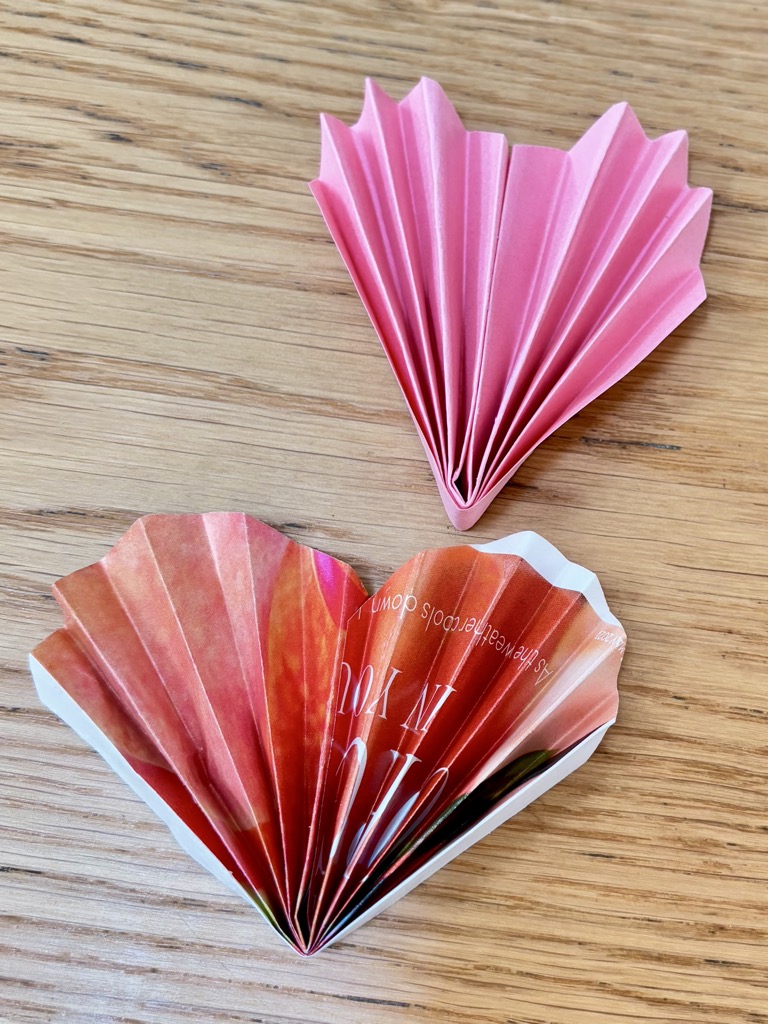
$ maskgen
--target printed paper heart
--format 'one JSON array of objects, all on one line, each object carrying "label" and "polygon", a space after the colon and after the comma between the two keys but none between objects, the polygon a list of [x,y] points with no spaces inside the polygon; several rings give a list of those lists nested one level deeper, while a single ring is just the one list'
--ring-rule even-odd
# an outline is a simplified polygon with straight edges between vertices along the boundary
[{"label": "printed paper heart", "polygon": [[361,118],[352,128],[323,114],[321,174],[310,186],[384,348],[418,429],[450,521],[460,530],[471,527],[538,444],[640,362],[706,298],[699,263],[709,220],[712,191],[687,186],[687,135],[678,130],[650,142],[626,102],[610,108],[568,152],[539,146],[509,145],[502,134],[466,131],[438,83],[424,79],[398,104],[369,80]]},{"label": "printed paper heart", "polygon": [[190,854],[259,908],[280,935],[301,953],[312,954],[379,911],[586,760],[615,716],[617,702],[616,680],[626,634],[609,611],[597,579],[531,532],[482,547],[463,546],[422,552],[395,572],[370,599],[351,568],[240,513],[156,516],[140,519],[102,560],[63,579],[54,588],[66,622],[30,656],[39,697],[95,748],[167,824]]}]

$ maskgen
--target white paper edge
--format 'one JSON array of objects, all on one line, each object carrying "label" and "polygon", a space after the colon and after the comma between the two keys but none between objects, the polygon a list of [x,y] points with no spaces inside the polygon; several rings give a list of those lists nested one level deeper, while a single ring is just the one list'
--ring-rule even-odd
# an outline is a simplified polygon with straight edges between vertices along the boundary
[{"label": "white paper edge", "polygon": [[608,728],[615,723],[614,719],[590,734],[552,766],[514,791],[474,826],[451,842],[419,869],[361,915],[352,921],[330,939],[326,947],[349,935],[353,931],[386,909],[456,857],[529,805],[587,761],[599,744]]},{"label": "white paper edge", "polygon": [[[229,889],[240,896],[272,926],[259,907],[231,873],[175,812],[133,769],[113,744],[33,655],[29,655],[29,666],[39,699],[104,759],[109,766],[166,825],[182,850]],[[295,949],[277,929],[273,929],[290,948]]]},{"label": "white paper edge", "polygon": [[471,545],[478,551],[491,554],[511,554],[519,556],[529,563],[534,570],[552,585],[581,593],[596,613],[604,622],[622,628],[618,620],[609,610],[602,588],[596,575],[581,565],[571,562],[551,543],[533,531],[523,531],[487,544]]}]

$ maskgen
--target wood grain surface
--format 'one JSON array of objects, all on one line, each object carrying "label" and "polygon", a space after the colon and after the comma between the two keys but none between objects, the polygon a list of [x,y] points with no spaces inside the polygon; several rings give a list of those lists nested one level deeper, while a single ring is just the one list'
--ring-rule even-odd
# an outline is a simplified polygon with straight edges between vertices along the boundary
[{"label": "wood grain surface", "polygon": [[[332,5],[274,0],[12,0],[0,9],[0,1014],[7,1024],[176,1024],[180,1022],[530,1024],[621,1022],[751,1024],[768,1021],[768,682],[766,678],[768,259],[767,7],[742,0],[510,2],[343,0]],[[704,268],[710,299],[642,366],[543,444],[468,537],[477,543],[530,527],[597,572],[631,639],[621,678],[621,721],[586,767],[344,943],[307,962],[285,950],[259,918],[181,854],[160,823],[69,730],[38,706],[25,666],[25,653],[60,622],[48,589],[56,578],[100,557],[138,515],[155,511],[243,509],[352,563],[371,588],[420,548],[463,541],[447,524],[428,466],[386,361],[306,186],[318,168],[320,110],[356,120],[366,74],[400,97],[424,73],[441,80],[469,127],[502,130],[513,140],[568,146],[615,100],[630,100],[650,134],[685,126],[691,138],[691,181],[716,190]]]}]

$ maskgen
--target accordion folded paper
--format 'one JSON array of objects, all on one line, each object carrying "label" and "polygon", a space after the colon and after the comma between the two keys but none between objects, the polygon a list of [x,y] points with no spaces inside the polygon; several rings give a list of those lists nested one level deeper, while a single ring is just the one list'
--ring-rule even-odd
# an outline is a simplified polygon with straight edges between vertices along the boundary
[{"label": "accordion folded paper", "polygon": [[520,533],[493,544],[424,551],[399,569],[369,598],[351,568],[240,513],[150,516],[138,521],[102,560],[61,580],[54,588],[66,625],[47,638],[30,657],[39,697],[103,756],[170,828],[185,850],[260,910],[282,937],[302,954],[312,954],[374,915],[584,762],[616,716],[616,679],[626,639],[593,574],[569,561],[535,533]]},{"label": "accordion folded paper", "polygon": [[539,146],[509,145],[502,134],[466,131],[439,84],[424,78],[400,104],[369,80],[361,120],[351,127],[323,114],[321,172],[310,186],[386,352],[422,440],[449,518],[459,530],[471,527],[535,447],[574,414],[631,370],[705,299],[699,263],[709,219],[712,191],[687,186],[687,135],[679,130],[650,142],[626,102],[610,108],[569,152]]}]

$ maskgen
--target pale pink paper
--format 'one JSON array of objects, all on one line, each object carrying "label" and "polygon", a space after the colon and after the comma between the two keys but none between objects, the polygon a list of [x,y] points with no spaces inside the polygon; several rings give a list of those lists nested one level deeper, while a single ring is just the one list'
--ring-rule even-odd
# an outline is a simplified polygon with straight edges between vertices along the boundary
[{"label": "pale pink paper", "polygon": [[687,186],[687,135],[680,130],[650,141],[627,103],[612,106],[570,151],[509,144],[501,133],[467,132],[438,83],[425,78],[398,104],[370,80],[360,121],[351,127],[323,114],[321,174],[310,186],[383,345],[419,431],[449,517],[458,530],[471,527],[536,446],[570,417],[627,373],[704,300],[705,292],[699,266],[711,208],[712,190]]}]

